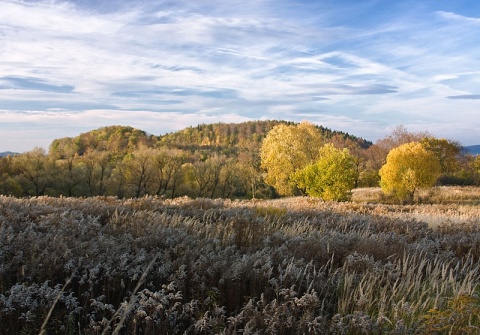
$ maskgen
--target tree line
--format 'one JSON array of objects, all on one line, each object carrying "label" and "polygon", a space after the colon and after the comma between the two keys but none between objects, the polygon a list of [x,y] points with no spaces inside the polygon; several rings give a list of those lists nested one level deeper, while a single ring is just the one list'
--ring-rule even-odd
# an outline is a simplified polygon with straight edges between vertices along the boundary
[{"label": "tree line", "polygon": [[308,194],[328,199],[343,200],[351,188],[381,185],[381,171],[391,150],[407,143],[418,142],[433,156],[438,164],[438,173],[434,181],[440,184],[480,184],[480,158],[465,153],[460,144],[452,140],[438,139],[427,133],[413,133],[400,126],[389,135],[374,144],[343,132],[334,131],[306,122],[268,121],[249,121],[241,124],[222,124],[200,125],[158,137],[131,127],[114,126],[101,128],[75,137],[54,140],[47,151],[39,148],[17,155],[13,155],[0,159],[0,193],[15,196],[115,196],[120,198],[141,197],[147,195],[175,198],[179,196],[220,198],[268,198],[286,195]]},{"label": "tree line", "polygon": [[401,201],[413,202],[416,191],[421,188],[445,184],[478,184],[480,173],[480,156],[468,155],[459,143],[451,140],[436,138],[427,132],[411,133],[402,126],[395,127],[392,133],[366,149],[362,148],[359,143],[343,137],[335,136],[327,140],[319,133],[314,125],[306,121],[296,125],[278,125],[269,132],[262,144],[260,153],[261,159],[261,166],[266,172],[265,181],[284,196],[304,194],[329,200],[347,200],[351,190],[360,186],[380,186],[385,193]]},{"label": "tree line", "polygon": [[[2,158],[1,163],[2,179],[0,193],[16,196],[40,196],[44,195],[57,196],[115,196],[121,198],[141,197],[147,195],[153,195],[173,198],[179,196],[237,198],[249,197],[251,182],[248,178],[256,178],[255,162],[248,161],[248,157],[235,159],[222,154],[214,153],[204,159],[197,153],[191,153],[184,150],[168,148],[151,148],[142,146],[122,156],[105,151],[88,151],[81,156],[74,154],[61,157],[46,153],[42,148],[36,148],[24,154]],[[255,190],[259,189],[255,180]]]}]

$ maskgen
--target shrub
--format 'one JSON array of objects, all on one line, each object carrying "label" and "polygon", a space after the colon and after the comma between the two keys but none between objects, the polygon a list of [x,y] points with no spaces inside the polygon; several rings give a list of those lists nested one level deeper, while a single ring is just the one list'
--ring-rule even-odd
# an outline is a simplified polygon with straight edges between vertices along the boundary
[{"label": "shrub", "polygon": [[393,194],[400,199],[405,199],[412,203],[416,191],[420,188],[433,186],[440,174],[440,165],[437,159],[433,153],[426,150],[422,144],[415,142],[411,142],[400,146],[391,150],[388,155],[386,164],[380,169],[379,173],[381,178],[380,185],[383,191],[388,194]]}]

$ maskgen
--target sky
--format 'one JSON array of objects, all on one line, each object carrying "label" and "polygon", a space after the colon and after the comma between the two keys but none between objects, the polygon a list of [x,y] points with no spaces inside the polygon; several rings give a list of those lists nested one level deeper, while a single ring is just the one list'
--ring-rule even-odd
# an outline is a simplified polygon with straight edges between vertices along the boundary
[{"label": "sky", "polygon": [[47,149],[53,139],[68,137],[109,125],[133,126],[156,136],[204,123],[225,123],[269,119],[300,121],[306,120],[333,130],[341,130],[374,142],[386,136],[397,126],[402,125],[412,132],[427,131],[438,137],[458,141],[464,145],[480,144],[480,0],[193,0],[0,0],[0,151],[24,152],[39,146]]}]

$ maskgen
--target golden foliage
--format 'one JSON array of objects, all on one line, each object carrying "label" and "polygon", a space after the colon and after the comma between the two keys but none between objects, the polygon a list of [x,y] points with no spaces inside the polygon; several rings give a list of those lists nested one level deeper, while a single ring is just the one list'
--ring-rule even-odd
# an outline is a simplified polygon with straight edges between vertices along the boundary
[{"label": "golden foliage", "polygon": [[423,145],[417,142],[411,142],[400,146],[391,150],[388,155],[386,164],[382,166],[379,172],[381,178],[380,185],[383,191],[387,194],[391,194],[400,199],[406,199],[413,201],[414,194],[420,188],[433,186],[440,174],[441,168],[438,160],[433,153],[425,149]]},{"label": "golden foliage", "polygon": [[423,324],[425,333],[432,334],[449,334],[456,335],[479,334],[480,330],[480,297],[464,294],[458,296],[449,300],[446,308],[444,309],[434,308],[429,310],[427,315],[424,316]]},{"label": "golden foliage", "polygon": [[295,183],[292,178],[294,172],[304,167],[317,158],[318,152],[322,142],[322,136],[312,123],[303,122],[298,125],[286,125],[282,124],[275,127],[269,132],[263,141],[260,153],[262,168],[267,171],[265,181],[276,189],[279,194],[284,195],[293,195],[295,188]]}]

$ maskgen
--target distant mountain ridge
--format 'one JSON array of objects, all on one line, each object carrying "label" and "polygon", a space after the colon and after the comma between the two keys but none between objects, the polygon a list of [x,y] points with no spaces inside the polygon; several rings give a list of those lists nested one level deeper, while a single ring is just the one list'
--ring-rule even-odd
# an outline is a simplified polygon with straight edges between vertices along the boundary
[{"label": "distant mountain ridge", "polygon": [[10,155],[13,155],[11,156],[16,155],[20,153],[17,153],[9,151],[5,151],[7,152],[0,152],[0,157],[6,157]]},{"label": "distant mountain ridge", "polygon": [[473,145],[469,146],[466,146],[465,149],[470,153],[475,155],[479,155],[480,153],[480,145]]}]

